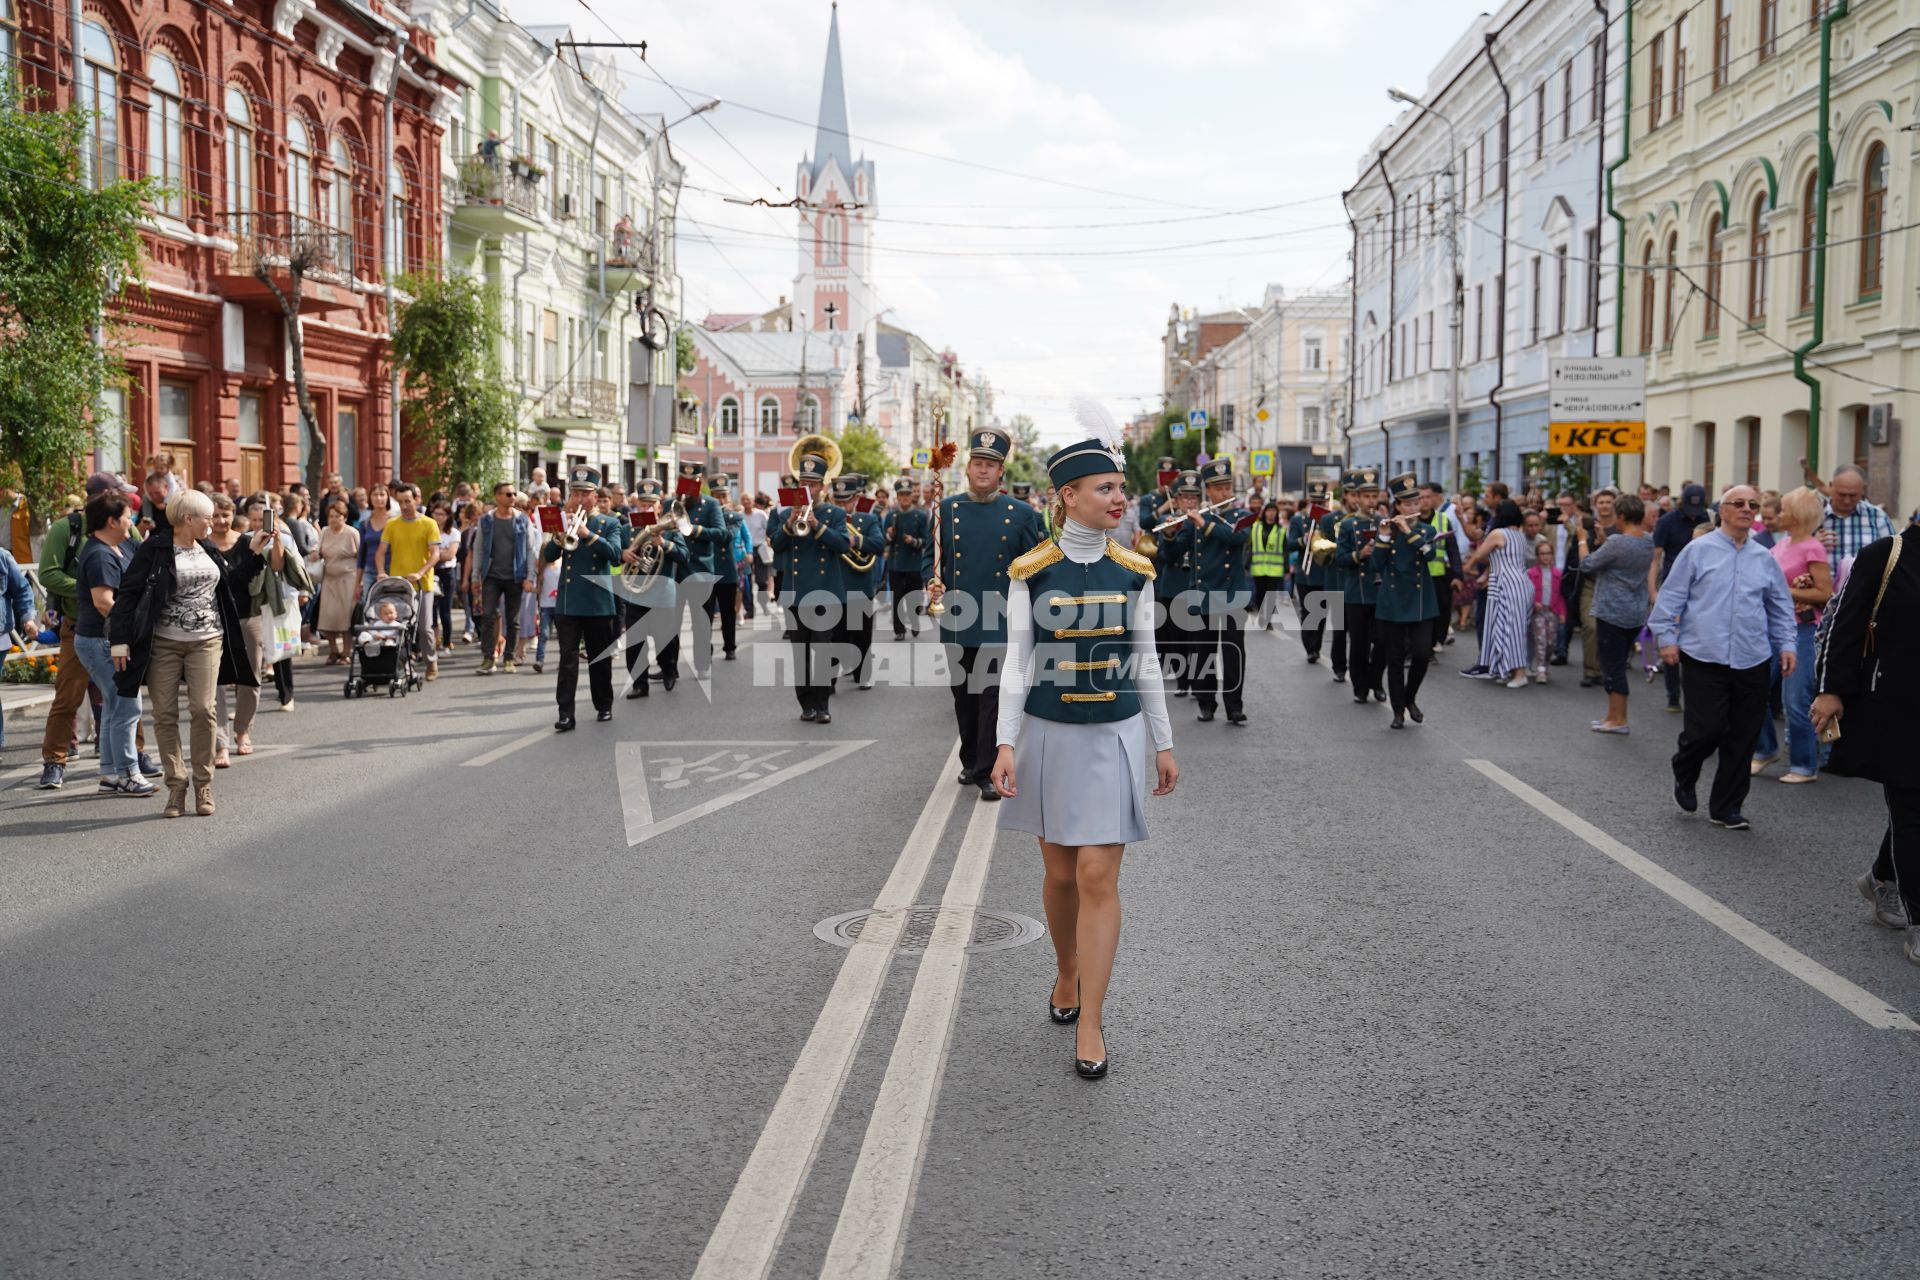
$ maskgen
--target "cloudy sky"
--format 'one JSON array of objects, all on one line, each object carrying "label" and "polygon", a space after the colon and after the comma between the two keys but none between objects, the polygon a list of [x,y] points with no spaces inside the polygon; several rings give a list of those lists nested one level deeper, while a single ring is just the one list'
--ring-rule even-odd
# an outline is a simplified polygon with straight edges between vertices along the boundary
[{"label": "cloudy sky", "polygon": [[[839,14],[854,152],[875,160],[879,203],[876,284],[892,317],[993,380],[998,414],[1032,413],[1049,439],[1070,438],[1069,396],[1096,394],[1122,419],[1159,402],[1158,341],[1170,306],[1254,305],[1269,281],[1294,290],[1340,283],[1348,244],[1338,192],[1353,181],[1360,152],[1396,111],[1383,90],[1395,82],[1417,89],[1486,0],[1188,0],[1179,11],[1157,0],[844,0]],[[796,164],[812,147],[830,15],[827,0],[747,0],[627,9],[579,0],[523,0],[510,10],[521,23],[568,22],[579,39],[647,40],[646,66],[629,62],[630,106],[674,118],[713,96],[725,105],[672,130],[673,147],[689,168],[680,239],[689,315],[764,309],[789,292],[797,266],[794,215],[728,203],[725,198],[791,198]]]}]

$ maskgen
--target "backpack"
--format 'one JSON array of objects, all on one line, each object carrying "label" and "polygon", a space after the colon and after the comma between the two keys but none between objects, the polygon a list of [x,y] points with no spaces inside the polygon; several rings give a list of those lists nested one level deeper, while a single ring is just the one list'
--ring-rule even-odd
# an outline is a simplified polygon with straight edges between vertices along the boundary
[{"label": "backpack", "polygon": [[68,531],[68,538],[65,548],[62,569],[69,579],[75,579],[77,575],[77,559],[85,540],[83,529],[83,511],[76,510],[67,515]]}]

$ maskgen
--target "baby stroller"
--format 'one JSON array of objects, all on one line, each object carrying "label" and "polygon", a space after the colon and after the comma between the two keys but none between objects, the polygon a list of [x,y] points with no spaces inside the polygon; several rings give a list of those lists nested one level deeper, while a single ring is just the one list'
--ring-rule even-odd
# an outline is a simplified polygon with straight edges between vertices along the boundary
[{"label": "baby stroller", "polygon": [[[414,589],[404,578],[391,576],[375,579],[353,611],[350,623],[352,639],[344,690],[345,697],[363,696],[369,688],[385,688],[389,697],[401,696],[424,687],[415,662],[416,626],[421,625]],[[383,605],[392,604],[395,616],[390,622],[380,617]]]}]

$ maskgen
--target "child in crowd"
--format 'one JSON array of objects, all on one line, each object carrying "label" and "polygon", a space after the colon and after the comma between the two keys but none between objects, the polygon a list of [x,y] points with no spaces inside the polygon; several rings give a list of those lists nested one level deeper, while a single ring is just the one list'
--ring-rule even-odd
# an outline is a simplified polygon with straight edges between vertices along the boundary
[{"label": "child in crowd", "polygon": [[361,646],[363,653],[370,657],[377,656],[382,649],[395,646],[398,642],[397,634],[386,628],[398,627],[399,619],[395,603],[389,600],[379,603],[376,617],[377,627],[361,631],[355,642]]},{"label": "child in crowd", "polygon": [[1554,566],[1554,548],[1551,540],[1541,537],[1534,544],[1536,564],[1527,571],[1532,586],[1531,639],[1530,657],[1534,683],[1548,683],[1548,666],[1554,651],[1560,624],[1565,615],[1565,604],[1561,595],[1562,571]]},{"label": "child in crowd", "polygon": [[164,477],[167,497],[171,497],[186,488],[185,481],[173,470],[175,463],[174,454],[162,451],[149,456],[147,460],[147,474]]}]

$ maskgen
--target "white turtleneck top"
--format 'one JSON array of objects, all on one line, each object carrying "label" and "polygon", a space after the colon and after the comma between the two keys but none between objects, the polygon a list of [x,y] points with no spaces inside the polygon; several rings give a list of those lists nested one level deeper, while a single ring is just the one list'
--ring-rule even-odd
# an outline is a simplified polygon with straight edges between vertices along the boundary
[{"label": "white turtleneck top", "polygon": [[[1012,580],[1007,597],[1008,650],[1001,672],[996,745],[1011,746],[1017,744],[1028,690],[1033,641],[1030,595],[1025,580]],[[1135,687],[1156,750],[1170,750],[1173,744],[1154,638],[1154,591],[1151,579],[1144,584],[1132,610],[1129,625],[1137,660]],[[1092,563],[1106,554],[1107,533],[1065,518],[1057,539],[1065,558],[1079,564]]]}]

